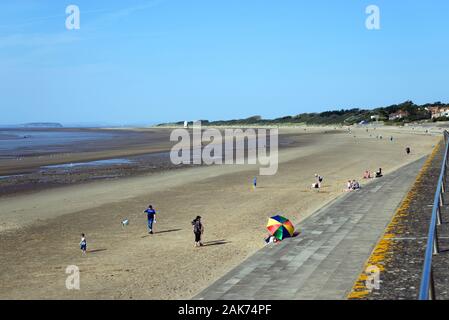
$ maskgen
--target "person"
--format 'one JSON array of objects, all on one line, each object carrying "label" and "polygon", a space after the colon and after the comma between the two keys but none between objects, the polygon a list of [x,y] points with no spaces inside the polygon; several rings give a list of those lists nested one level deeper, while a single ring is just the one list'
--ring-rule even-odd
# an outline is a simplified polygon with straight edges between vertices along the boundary
[{"label": "person", "polygon": [[360,189],[360,185],[356,180],[352,180],[351,187],[352,185],[352,190],[356,190]]},{"label": "person", "polygon": [[393,141],[393,136],[391,136],[390,139],[390,141]]},{"label": "person", "polygon": [[321,188],[321,184],[324,178],[321,176],[317,174],[315,174],[315,177],[316,181],[312,186],[312,188]]},{"label": "person", "polygon": [[201,240],[202,235],[204,232],[204,227],[202,223],[201,222],[201,218],[202,217],[198,216],[192,221],[193,230],[195,237],[195,247],[203,246],[203,244]]},{"label": "person", "polygon": [[345,191],[352,191],[352,184],[351,180],[348,180],[347,185],[347,187]]},{"label": "person", "polygon": [[267,245],[271,243],[276,243],[278,240],[272,235],[270,234],[266,237],[268,238],[263,239],[265,240],[265,244]]},{"label": "person", "polygon": [[254,177],[253,182],[253,188],[256,189],[257,185],[257,177]]},{"label": "person", "polygon": [[407,155],[409,155],[411,151],[410,147],[406,147],[406,151]]},{"label": "person", "polygon": [[371,179],[371,172],[368,170],[366,170],[363,177],[365,179]]},{"label": "person", "polygon": [[382,168],[379,168],[379,171],[376,172],[376,178],[382,177],[383,176],[382,173]]},{"label": "person", "polygon": [[153,234],[153,223],[157,222],[156,221],[156,217],[155,219],[156,212],[153,208],[152,205],[149,205],[147,209],[143,212],[147,214],[147,220],[149,232],[149,234]]},{"label": "person", "polygon": [[86,238],[84,233],[81,234],[80,249],[81,249],[83,254],[86,254],[87,248],[87,243]]}]

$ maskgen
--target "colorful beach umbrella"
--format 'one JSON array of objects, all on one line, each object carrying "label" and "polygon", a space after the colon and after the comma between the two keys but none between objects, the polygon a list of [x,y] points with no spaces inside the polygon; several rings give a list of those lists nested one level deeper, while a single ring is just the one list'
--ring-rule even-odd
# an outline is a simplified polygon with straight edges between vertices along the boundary
[{"label": "colorful beach umbrella", "polygon": [[281,240],[288,237],[292,237],[294,233],[294,227],[292,223],[286,218],[282,216],[278,215],[271,217],[268,221],[267,228],[271,235],[273,235],[276,239]]}]

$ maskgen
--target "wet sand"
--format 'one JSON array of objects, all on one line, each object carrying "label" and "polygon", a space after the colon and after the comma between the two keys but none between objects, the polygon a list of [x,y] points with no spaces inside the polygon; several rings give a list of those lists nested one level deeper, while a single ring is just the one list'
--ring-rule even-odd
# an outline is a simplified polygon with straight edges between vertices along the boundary
[{"label": "wet sand", "polygon": [[[112,181],[102,181],[43,191],[27,195],[8,196],[0,201],[1,226],[0,239],[0,299],[48,298],[53,299],[166,299],[190,298],[262,246],[267,216],[280,212],[297,223],[331,200],[341,195],[348,179],[358,179],[363,184],[361,177],[365,169],[374,171],[381,166],[386,174],[429,153],[440,137],[404,128],[387,128],[374,130],[356,129],[351,133],[323,133],[326,129],[287,129],[288,133],[301,137],[303,144],[281,150],[279,170],[276,175],[259,177],[257,191],[251,188],[252,178],[258,174],[258,166],[209,166],[162,172]],[[190,221],[198,214],[204,218],[206,247],[194,248]],[[81,272],[81,290],[69,291],[65,287],[67,265],[78,265]],[[142,211],[151,202],[159,212],[154,235],[147,235],[145,216]],[[89,251],[86,257],[81,255],[78,245],[80,232],[86,233]],[[325,177],[322,189],[318,192],[310,188],[316,172]],[[123,230],[120,223],[126,217],[131,224]],[[406,146],[412,147],[412,154],[407,156],[404,151]],[[375,138],[381,131],[384,139]],[[388,139],[391,134],[395,137],[392,142]]]},{"label": "wet sand", "polygon": [[[53,145],[22,149],[11,151],[0,151],[0,197],[7,195],[30,193],[47,189],[101,180],[114,180],[119,178],[139,176],[139,175],[196,166],[187,164],[175,165],[171,162],[169,152],[175,142],[170,142],[170,129],[156,128],[154,129],[56,129],[52,132],[72,132],[108,134],[108,139],[94,139],[77,143],[69,143],[65,145]],[[279,148],[287,148],[305,144],[306,140],[293,134],[286,132],[279,135]],[[101,161],[110,163],[99,165],[93,165]]]}]

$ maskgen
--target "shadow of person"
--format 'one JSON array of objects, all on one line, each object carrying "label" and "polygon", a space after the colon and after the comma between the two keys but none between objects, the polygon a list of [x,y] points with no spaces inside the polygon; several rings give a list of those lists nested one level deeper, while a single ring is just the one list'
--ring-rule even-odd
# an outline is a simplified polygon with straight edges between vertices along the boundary
[{"label": "shadow of person", "polygon": [[230,243],[230,242],[223,239],[221,240],[217,240],[204,242],[203,245],[204,246],[208,246],[223,245],[229,243]]},{"label": "shadow of person", "polygon": [[[168,233],[180,231],[183,229],[169,229],[171,230],[155,231],[154,231],[153,235],[151,235],[152,236],[159,234]],[[141,236],[141,238],[145,238],[149,237],[150,235],[147,234],[148,235]]]},{"label": "shadow of person", "polygon": [[108,250],[104,248],[101,249],[87,250],[87,253],[95,253],[100,252]]},{"label": "shadow of person", "polygon": [[154,232],[154,234],[158,234],[167,233],[180,231],[183,229],[169,229],[171,230],[166,230]]}]

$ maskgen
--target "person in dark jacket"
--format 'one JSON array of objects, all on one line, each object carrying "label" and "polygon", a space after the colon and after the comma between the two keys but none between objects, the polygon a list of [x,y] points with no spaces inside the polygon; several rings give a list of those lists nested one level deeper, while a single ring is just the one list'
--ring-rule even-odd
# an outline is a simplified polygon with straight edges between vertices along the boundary
[{"label": "person in dark jacket", "polygon": [[195,237],[195,247],[203,246],[203,244],[201,240],[202,235],[204,232],[204,227],[201,221],[201,217],[199,216],[197,216],[192,222],[193,230]]}]

